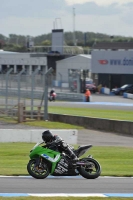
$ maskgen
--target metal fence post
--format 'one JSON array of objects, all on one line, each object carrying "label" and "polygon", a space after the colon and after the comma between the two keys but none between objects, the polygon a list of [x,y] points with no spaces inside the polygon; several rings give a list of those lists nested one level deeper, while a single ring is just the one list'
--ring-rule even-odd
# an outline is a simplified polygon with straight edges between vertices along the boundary
[{"label": "metal fence post", "polygon": [[24,118],[23,113],[24,115],[23,110],[23,105],[24,104],[20,103],[18,105],[18,123],[22,123],[23,121],[23,116]]},{"label": "metal fence post", "polygon": [[6,108],[7,110],[8,98],[8,85],[9,75],[12,71],[13,69],[12,68],[10,69],[9,70],[6,74]]},{"label": "metal fence post", "polygon": [[60,83],[61,81],[60,89],[62,93],[62,75],[63,74],[59,73],[60,77]]},{"label": "metal fence post", "polygon": [[31,92],[31,118],[33,118],[33,114],[34,100],[34,95],[35,81],[35,75],[38,73],[39,69],[38,67],[33,73],[32,76],[31,80],[32,78]]},{"label": "metal fence post", "polygon": [[45,74],[45,81],[44,94],[44,102],[45,100],[44,107],[44,120],[48,120],[48,75],[52,73],[53,72],[53,68],[50,68]]},{"label": "metal fence post", "polygon": [[20,80],[22,73],[26,70],[24,69],[17,75],[18,85],[18,105],[20,102],[21,91],[20,93],[21,90],[20,88],[21,88]]},{"label": "metal fence post", "polygon": [[80,93],[81,89],[79,88],[81,87],[80,82],[80,75],[81,74],[77,73],[77,93]]}]

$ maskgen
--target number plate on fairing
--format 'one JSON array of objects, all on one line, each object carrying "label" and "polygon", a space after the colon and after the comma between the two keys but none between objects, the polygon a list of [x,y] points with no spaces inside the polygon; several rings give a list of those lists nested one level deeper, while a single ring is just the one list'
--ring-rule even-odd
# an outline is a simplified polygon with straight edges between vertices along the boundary
[{"label": "number plate on fairing", "polygon": [[54,172],[59,174],[63,174],[67,172],[68,172],[68,165],[65,161],[64,159],[61,159],[59,163],[58,163],[56,168]]}]

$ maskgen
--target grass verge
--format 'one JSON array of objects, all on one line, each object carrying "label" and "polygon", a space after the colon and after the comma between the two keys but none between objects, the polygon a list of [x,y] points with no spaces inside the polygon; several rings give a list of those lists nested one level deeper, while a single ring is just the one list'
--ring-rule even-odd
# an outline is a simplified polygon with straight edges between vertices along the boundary
[{"label": "grass verge", "polygon": [[[84,157],[90,154],[97,160],[98,160],[101,165],[102,169],[102,176],[126,176],[128,177],[133,176],[133,172],[132,168],[133,164],[133,148],[119,147],[92,147],[85,155],[84,153]],[[0,171],[0,175],[28,175],[28,173],[26,167],[29,160],[29,153],[34,144],[32,143],[0,143],[0,153],[1,157],[0,162],[1,169]]]},{"label": "grass verge", "polygon": [[[103,198],[103,197],[0,197],[0,200],[10,200],[8,199],[13,200],[37,200],[35,199],[40,200],[84,200],[82,199],[87,200],[109,200],[109,199],[112,200],[129,200],[129,198],[124,198],[126,197],[122,198],[116,197],[117,198],[113,197],[108,197],[110,198],[106,197],[105,196],[104,199]],[[133,198],[130,198],[130,200],[133,200]]]},{"label": "grass verge", "polygon": [[66,114],[70,115],[81,116],[94,117],[98,118],[113,119],[118,120],[133,121],[133,111],[131,110],[132,111],[115,110],[98,109],[90,108],[77,108],[63,107],[59,107],[49,106],[48,111],[50,113]]}]

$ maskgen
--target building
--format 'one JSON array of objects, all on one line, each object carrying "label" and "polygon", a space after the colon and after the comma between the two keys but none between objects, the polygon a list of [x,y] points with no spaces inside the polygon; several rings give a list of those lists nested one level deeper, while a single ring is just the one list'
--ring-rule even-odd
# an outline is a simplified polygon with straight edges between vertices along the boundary
[{"label": "building", "polygon": [[20,72],[22,69],[27,74],[31,74],[33,72],[38,68],[40,72],[46,71],[47,69],[47,58],[45,54],[27,53],[20,53],[12,52],[0,51],[0,71],[1,73],[5,73],[10,69],[12,68],[13,69],[12,72],[13,73],[15,74]]},{"label": "building", "polygon": [[9,52],[1,50],[0,51],[0,71],[1,73],[5,73],[11,68],[13,69],[12,73],[16,73],[15,74],[19,72],[23,69],[23,71],[24,69],[26,74],[30,74],[35,71],[35,69],[39,68],[39,72],[44,72],[48,70],[46,69],[53,68],[55,73],[56,71],[56,61],[57,61],[68,58],[83,52],[83,50],[81,47],[69,46],[64,46],[64,33],[63,29],[56,29],[52,30],[52,42],[51,46],[34,46],[32,40],[30,44],[30,39],[29,37],[28,44],[28,52],[23,53],[13,52]]},{"label": "building", "polygon": [[115,42],[109,43],[98,43],[98,44],[94,46],[92,53],[92,72],[94,81],[98,83],[111,89],[115,87],[119,87],[125,84],[129,84],[132,83],[133,85],[133,43],[127,42],[128,43],[123,42],[119,43]]},{"label": "building", "polygon": [[60,77],[62,77],[62,80],[65,82],[69,82],[69,77],[72,73],[77,72],[81,73],[83,70],[88,71],[88,75],[87,75],[89,78],[91,71],[91,55],[79,54],[79,55],[67,58],[56,62],[56,80],[60,80]]},{"label": "building", "polygon": [[85,79],[86,78],[91,78],[91,55],[79,54],[80,55],[73,56],[56,62],[56,79],[55,86],[60,86],[60,84],[63,84],[63,87],[68,87],[70,88],[72,84],[76,84],[79,85],[79,91],[81,90],[80,85],[81,85],[81,81]]}]

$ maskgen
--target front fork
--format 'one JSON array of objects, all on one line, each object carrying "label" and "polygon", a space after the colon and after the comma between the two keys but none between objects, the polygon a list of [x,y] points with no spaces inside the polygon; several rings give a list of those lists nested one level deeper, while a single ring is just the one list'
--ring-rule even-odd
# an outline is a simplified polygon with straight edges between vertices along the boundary
[{"label": "front fork", "polygon": [[36,168],[37,168],[41,167],[42,161],[42,157],[38,157],[34,160],[36,160],[35,167]]}]

